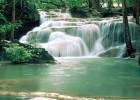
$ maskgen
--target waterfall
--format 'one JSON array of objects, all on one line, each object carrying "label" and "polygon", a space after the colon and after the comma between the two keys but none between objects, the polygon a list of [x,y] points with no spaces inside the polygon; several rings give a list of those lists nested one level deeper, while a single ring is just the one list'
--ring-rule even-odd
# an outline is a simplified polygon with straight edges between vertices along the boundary
[{"label": "waterfall", "polygon": [[85,44],[81,38],[67,35],[65,33],[61,32],[55,32],[51,33],[51,34],[49,38],[49,42],[48,43],[44,43],[40,44],[41,46],[41,47],[45,48],[48,52],[54,56],[60,57],[71,56],[84,56],[88,54],[88,50]]},{"label": "waterfall", "polygon": [[90,51],[93,51],[93,48],[95,44],[95,40],[96,42],[99,37],[99,35],[100,31],[98,26],[94,24],[86,24],[88,25],[84,25],[77,29],[77,33],[76,36],[81,37],[84,41],[88,47]]},{"label": "waterfall", "polygon": [[[19,41],[23,43],[27,43],[35,40],[39,46],[40,47],[45,48],[45,50],[49,52],[52,55],[58,57],[62,57],[73,56],[77,57],[78,56],[104,56],[121,57],[125,51],[124,32],[123,24],[122,22],[122,18],[109,18],[104,19],[90,18],[84,19],[72,18],[69,13],[62,13],[58,10],[59,11],[47,11],[49,12],[40,11],[40,26],[35,28],[22,37]],[[132,41],[133,41],[134,46],[136,45],[135,43],[138,33],[137,25],[131,21],[129,23],[129,29]]]},{"label": "waterfall", "polygon": [[41,24],[47,20],[46,16],[47,16],[45,12],[43,11],[41,11],[39,12],[40,16],[40,24]]}]

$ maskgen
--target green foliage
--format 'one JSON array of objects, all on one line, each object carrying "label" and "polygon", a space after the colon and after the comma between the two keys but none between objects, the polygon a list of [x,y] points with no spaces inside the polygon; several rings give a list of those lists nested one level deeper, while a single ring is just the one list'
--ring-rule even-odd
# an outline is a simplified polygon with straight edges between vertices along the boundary
[{"label": "green foliage", "polygon": [[81,6],[80,1],[81,0],[68,0],[70,1],[66,0],[65,0],[68,6],[70,7],[77,6]]},{"label": "green foliage", "polygon": [[0,13],[0,53],[2,50],[2,45],[3,47],[2,40],[4,40],[6,36],[7,31],[8,32],[9,32],[12,26],[6,19],[5,16],[2,16],[4,15]]},{"label": "green foliage", "polygon": [[[21,27],[22,23],[20,20],[16,20],[15,24],[10,23],[5,16],[1,13],[0,14],[0,46],[1,48],[1,40],[4,40],[6,38],[6,34],[10,33],[10,32],[13,26],[14,27],[16,28],[14,29],[19,29],[17,28]],[[0,49],[0,50],[1,50],[2,49]]]},{"label": "green foliage", "polygon": [[31,50],[32,56],[32,60],[31,58],[30,62],[37,63],[41,63],[42,61],[41,60],[43,59],[41,53],[42,53],[42,49],[31,48],[33,49]]},{"label": "green foliage", "polygon": [[16,44],[10,44],[9,47],[5,47],[5,50],[7,57],[12,61],[10,62],[18,64],[23,63],[27,63],[31,60],[32,56],[32,55],[31,51],[27,49],[22,46],[18,46],[20,45],[18,44],[14,43]]},{"label": "green foliage", "polygon": [[[38,3],[36,2],[32,2],[36,0],[16,0],[16,8],[15,12],[16,10],[15,15],[16,13],[15,18],[16,19],[13,25],[12,21],[11,23],[12,17],[12,0],[0,0],[0,51],[2,46],[1,44],[1,40],[4,40],[5,38],[8,39],[10,38],[10,34],[13,27],[15,28],[15,32],[19,32],[16,30],[19,29],[21,26],[23,30],[23,28],[24,26],[22,25],[26,25],[26,23],[38,21],[39,20],[39,16],[36,5]],[[16,34],[15,36],[17,36]]]},{"label": "green foliage", "polygon": [[33,46],[34,48],[38,48],[41,47],[37,44],[40,42],[36,39],[35,39],[28,41],[28,43],[26,44]]},{"label": "green foliage", "polygon": [[3,14],[0,13],[0,24],[5,24],[7,21],[5,17],[4,18]]},{"label": "green foliage", "polygon": [[126,0],[126,4],[128,5],[132,5],[133,4],[133,0]]},{"label": "green foliage", "polygon": [[38,48],[34,48],[34,47],[27,44],[22,44],[18,43],[20,44],[13,42],[15,43],[9,43],[5,42],[4,44],[5,44],[4,50],[7,58],[9,60],[13,63],[15,64],[28,63],[43,63],[47,61],[54,60],[53,57],[48,54],[49,53],[44,50],[46,49]]},{"label": "green foliage", "polygon": [[[43,7],[45,7],[47,5],[43,3],[39,0],[29,0],[27,1],[31,4],[35,4],[33,5],[38,9],[43,9]],[[49,1],[50,0],[48,0],[48,1]]]},{"label": "green foliage", "polygon": [[14,24],[12,25],[16,28],[15,29],[21,28],[19,27],[22,27],[23,22],[20,20],[16,20]]},{"label": "green foliage", "polygon": [[[32,2],[36,0],[16,0],[16,20],[23,20],[21,21],[25,20],[23,21],[28,20],[38,20],[38,15],[37,8],[35,4],[37,4],[37,2]],[[5,16],[6,16],[8,21],[11,21],[12,9],[12,2],[11,0],[7,0],[4,2],[0,1],[0,10],[1,8],[0,12]]]},{"label": "green foliage", "polygon": [[35,2],[30,2],[33,0],[26,0],[24,1],[25,7],[24,4],[22,9],[25,9],[22,11],[22,15],[21,18],[23,19],[32,21],[33,20],[38,20],[39,18],[38,12],[36,7]]}]

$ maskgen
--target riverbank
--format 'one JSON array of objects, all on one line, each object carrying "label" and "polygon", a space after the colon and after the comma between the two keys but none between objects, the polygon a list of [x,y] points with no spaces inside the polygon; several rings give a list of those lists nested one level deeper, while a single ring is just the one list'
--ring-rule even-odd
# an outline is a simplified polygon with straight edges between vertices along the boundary
[{"label": "riverbank", "polygon": [[134,98],[120,97],[97,97],[93,98],[87,97],[74,97],[66,95],[64,95],[57,93],[52,93],[38,92],[29,92],[31,93],[20,92],[16,93],[18,92],[0,92],[0,99],[1,97],[6,98],[11,98],[9,97],[13,98],[17,98],[18,96],[18,100],[22,100],[21,99],[23,100],[22,98],[24,98],[24,100],[116,100],[133,99],[137,100],[139,98]]}]

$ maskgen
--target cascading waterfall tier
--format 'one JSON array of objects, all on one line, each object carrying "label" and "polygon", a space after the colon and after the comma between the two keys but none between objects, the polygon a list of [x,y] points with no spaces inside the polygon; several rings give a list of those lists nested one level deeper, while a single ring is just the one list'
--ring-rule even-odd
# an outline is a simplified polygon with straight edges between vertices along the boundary
[{"label": "cascading waterfall tier", "polygon": [[[27,33],[25,36],[21,37],[20,42],[25,43],[31,42],[32,41],[36,41],[39,46],[40,47],[45,48],[45,50],[49,52],[52,55],[58,57],[62,57],[73,56],[77,57],[78,56],[106,56],[121,57],[125,51],[124,32],[123,24],[122,22],[122,18],[108,18],[104,19],[90,18],[84,19],[72,18],[69,13],[62,13],[58,10],[56,11],[47,11],[49,12],[40,11],[40,26],[35,28]],[[134,45],[135,46],[138,33],[137,25],[131,21],[130,20],[129,25],[130,34]]]},{"label": "cascading waterfall tier", "polygon": [[81,56],[88,55],[88,50],[84,42],[81,38],[67,35],[63,32],[55,32],[51,33],[51,34],[49,38],[48,43],[43,43],[39,45],[44,48],[51,54],[58,57],[73,56]]}]

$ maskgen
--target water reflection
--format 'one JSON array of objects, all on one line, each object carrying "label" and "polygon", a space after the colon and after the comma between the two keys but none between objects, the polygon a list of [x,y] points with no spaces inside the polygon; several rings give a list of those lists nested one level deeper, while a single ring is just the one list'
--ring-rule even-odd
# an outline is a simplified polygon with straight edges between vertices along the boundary
[{"label": "water reflection", "polygon": [[6,91],[28,92],[36,91],[45,92],[55,92],[69,95],[74,96],[95,97],[121,97],[134,98],[132,97],[140,98],[140,68],[137,66],[136,61],[132,60],[125,59],[109,58],[71,58],[67,59],[59,58],[58,61],[61,64],[57,64],[47,65],[48,64],[40,65],[18,65],[4,64],[2,63],[0,67],[0,86],[1,90]]}]

